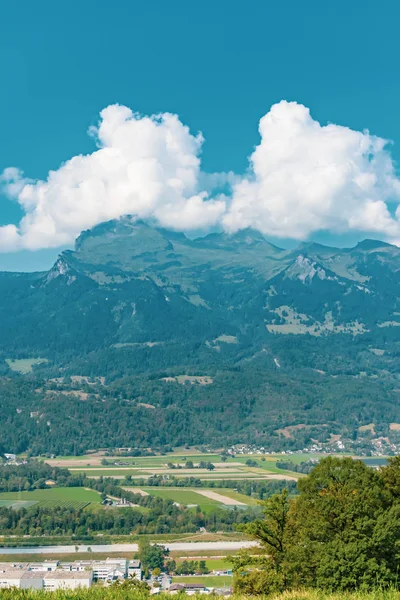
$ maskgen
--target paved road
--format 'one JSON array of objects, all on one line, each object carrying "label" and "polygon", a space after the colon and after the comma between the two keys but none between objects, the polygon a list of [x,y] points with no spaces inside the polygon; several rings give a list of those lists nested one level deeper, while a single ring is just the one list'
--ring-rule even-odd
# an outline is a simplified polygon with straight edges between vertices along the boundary
[{"label": "paved road", "polygon": [[[220,542],[204,542],[168,543],[164,544],[171,551],[192,551],[223,550],[238,550],[243,548],[247,548],[257,545],[256,542],[248,541],[244,541],[230,542],[222,541]],[[67,545],[65,546],[44,546],[30,547],[8,548],[0,548],[0,554],[71,554],[75,553],[75,545]],[[96,545],[78,545],[78,552],[86,552],[89,546],[93,552],[103,553],[138,552],[138,545],[133,543],[129,544],[122,544]]]}]

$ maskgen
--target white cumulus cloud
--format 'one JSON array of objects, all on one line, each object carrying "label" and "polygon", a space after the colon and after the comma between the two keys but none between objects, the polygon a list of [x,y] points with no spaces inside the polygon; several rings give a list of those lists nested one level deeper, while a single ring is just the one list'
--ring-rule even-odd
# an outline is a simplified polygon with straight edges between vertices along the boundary
[{"label": "white cumulus cloud", "polygon": [[[21,171],[13,167],[7,168],[0,177],[0,182],[5,192],[19,203],[25,214],[18,226],[8,225],[0,228],[0,251],[54,247],[72,243],[80,231],[106,220],[129,214],[154,221],[161,226],[179,230],[202,229],[218,226],[230,232],[251,226],[268,235],[304,240],[314,232],[324,230],[338,232],[359,231],[368,232],[391,241],[400,239],[400,205],[395,212],[388,207],[400,203],[400,184],[385,139],[334,124],[322,125],[311,118],[308,108],[293,102],[283,101],[274,105],[260,121],[259,130],[261,139],[249,159],[247,174],[220,173],[208,174],[201,171],[200,157],[203,141],[201,134],[194,136],[175,114],[140,116],[124,106],[112,105],[101,111],[99,125],[89,131],[96,141],[97,149],[91,154],[74,157],[49,174],[46,181],[27,180]],[[211,192],[223,186],[226,195]]]},{"label": "white cumulus cloud", "polygon": [[398,202],[400,197],[400,182],[395,173],[393,162],[387,150],[387,140],[371,135],[368,131],[361,132],[333,124],[322,126],[310,116],[309,109],[296,103],[283,101],[274,106],[260,121],[259,128],[261,140],[251,156],[248,174],[233,186],[232,200],[229,208],[223,219],[224,226],[231,232],[246,227],[255,227],[264,233],[280,237],[303,239],[315,231],[326,230],[341,232],[357,230],[377,233],[388,238],[395,238],[400,232],[399,210],[396,217],[392,216],[387,206],[387,202]]},{"label": "white cumulus cloud", "polygon": [[101,112],[98,127],[89,129],[99,149],[87,156],[75,156],[55,171],[50,171],[46,181],[31,182],[24,179],[22,173],[14,168],[7,168],[1,177],[6,193],[16,197],[25,214],[18,227],[10,225],[0,228],[0,249],[6,250],[22,248],[33,249],[58,246],[71,243],[82,230],[104,221],[132,213],[140,218],[152,218],[163,226],[188,229],[211,226],[218,222],[226,207],[223,199],[209,199],[208,192],[199,190],[200,162],[199,156],[203,140],[202,135],[193,136],[175,115],[169,113],[148,117],[134,114],[129,108],[113,104]]}]

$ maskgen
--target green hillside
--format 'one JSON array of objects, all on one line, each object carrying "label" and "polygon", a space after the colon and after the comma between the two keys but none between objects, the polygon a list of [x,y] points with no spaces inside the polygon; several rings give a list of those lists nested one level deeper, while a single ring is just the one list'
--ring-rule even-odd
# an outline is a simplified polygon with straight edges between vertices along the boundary
[{"label": "green hillside", "polygon": [[0,338],[0,431],[5,450],[77,454],[92,448],[116,446],[226,445],[238,442],[264,444],[271,450],[297,449],[344,439],[353,447],[373,450],[373,438],[389,440],[391,444],[400,444],[400,405],[398,401],[398,361],[400,350],[400,248],[369,239],[350,249],[329,248],[316,244],[301,244],[296,250],[283,250],[269,243],[260,233],[248,229],[232,236],[216,233],[193,241],[182,234],[154,228],[128,217],[99,225],[78,237],[75,250],[63,252],[50,272],[32,274],[0,273],[0,318],[3,326]]}]

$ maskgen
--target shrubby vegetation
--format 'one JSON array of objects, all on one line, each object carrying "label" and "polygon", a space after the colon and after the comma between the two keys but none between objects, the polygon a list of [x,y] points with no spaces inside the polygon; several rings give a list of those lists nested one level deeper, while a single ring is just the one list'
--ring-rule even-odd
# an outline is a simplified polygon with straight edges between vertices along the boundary
[{"label": "shrubby vegetation", "polygon": [[301,463],[296,463],[290,460],[284,460],[280,459],[276,462],[276,466],[280,469],[307,474],[309,474],[316,465],[317,461],[313,460],[305,461],[299,462]]}]

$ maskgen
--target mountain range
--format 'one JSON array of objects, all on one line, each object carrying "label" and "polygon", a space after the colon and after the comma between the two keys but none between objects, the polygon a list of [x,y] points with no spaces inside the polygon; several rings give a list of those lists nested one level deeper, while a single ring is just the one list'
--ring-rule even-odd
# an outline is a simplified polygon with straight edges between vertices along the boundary
[{"label": "mountain range", "polygon": [[[0,374],[0,401],[10,397],[9,385],[30,386],[29,401],[50,424],[47,430],[54,433],[72,418],[68,410],[45,412],[46,399],[60,393],[80,413],[82,402],[74,392],[88,394],[81,382],[90,376],[97,391],[88,398],[105,416],[104,397],[111,398],[119,410],[127,402],[130,414],[125,432],[113,435],[110,443],[120,446],[149,444],[150,438],[160,444],[214,442],[217,437],[231,443],[242,441],[267,444],[275,448],[316,442],[326,443],[340,435],[356,439],[378,435],[396,443],[396,423],[400,421],[400,387],[398,379],[400,348],[400,248],[379,241],[365,240],[353,248],[340,249],[306,242],[286,251],[270,243],[257,230],[242,230],[235,234],[215,233],[193,240],[183,234],[156,228],[129,216],[99,225],[80,234],[73,251],[64,251],[47,273],[0,273]],[[82,449],[95,445],[96,427],[89,433],[74,432]],[[19,363],[30,359],[37,363],[31,374],[18,374]],[[25,446],[31,448],[36,433],[27,434]],[[144,436],[133,426],[139,419]],[[101,434],[97,439],[106,446],[107,442]]]}]

